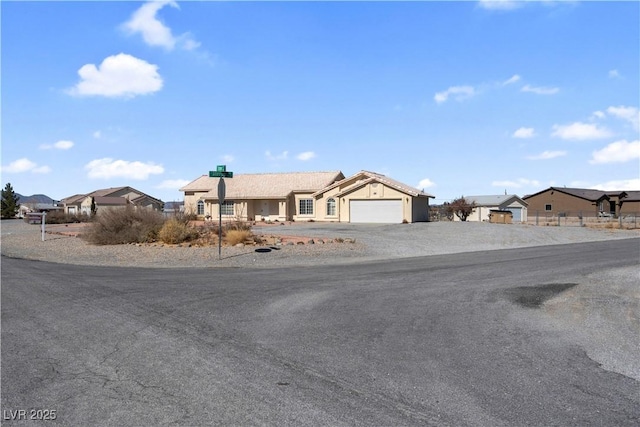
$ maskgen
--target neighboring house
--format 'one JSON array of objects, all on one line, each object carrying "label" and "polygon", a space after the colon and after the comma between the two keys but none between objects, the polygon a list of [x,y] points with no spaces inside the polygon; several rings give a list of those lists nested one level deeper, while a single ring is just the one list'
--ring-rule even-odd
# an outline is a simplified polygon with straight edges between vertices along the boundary
[{"label": "neighboring house", "polygon": [[62,205],[57,201],[43,194],[36,194],[29,196],[25,196],[17,194],[19,203],[18,214],[18,218],[24,218],[29,213],[36,213],[49,212],[62,211],[63,209]]},{"label": "neighboring house", "polygon": [[172,216],[184,213],[185,212],[184,207],[184,202],[182,201],[173,201],[169,202],[165,202],[163,212],[165,216]]},{"label": "neighboring house", "polygon": [[548,214],[563,216],[616,216],[640,212],[640,191],[605,191],[590,189],[555,187],[550,187],[537,193],[522,198],[529,204],[529,213]]},{"label": "neighboring house", "polygon": [[[339,171],[327,172],[306,172],[251,174],[239,174],[225,180],[226,192],[222,210],[222,218],[262,221],[318,221],[391,223],[428,221],[428,201],[432,196],[377,173],[362,171],[348,178]],[[218,218],[218,178],[202,176],[179,190],[185,192],[185,211],[206,218]]]},{"label": "neighboring house", "polygon": [[[512,214],[512,223],[526,223],[528,214],[528,203],[516,195],[486,195],[482,196],[464,196],[469,203],[475,203],[476,207],[468,217],[466,221],[489,221],[491,211],[510,211]],[[454,221],[459,221],[458,217],[454,214]]]},{"label": "neighboring house", "polygon": [[80,194],[68,197],[60,200],[64,207],[64,212],[68,214],[90,214],[91,210],[92,202],[94,202],[98,214],[102,210],[118,208],[123,208],[129,205],[138,208],[142,208],[161,211],[164,204],[161,200],[157,199],[131,187],[127,186],[97,190],[87,194]]},{"label": "neighboring house", "polygon": [[610,207],[612,202],[616,203],[617,209],[617,215],[628,215],[632,214],[639,215],[640,213],[640,191],[622,191],[618,192],[607,192],[607,196],[609,197]]},{"label": "neighboring house", "polygon": [[29,213],[38,213],[47,212],[63,211],[64,208],[54,203],[31,203],[27,202],[19,205],[18,217],[23,218]]}]

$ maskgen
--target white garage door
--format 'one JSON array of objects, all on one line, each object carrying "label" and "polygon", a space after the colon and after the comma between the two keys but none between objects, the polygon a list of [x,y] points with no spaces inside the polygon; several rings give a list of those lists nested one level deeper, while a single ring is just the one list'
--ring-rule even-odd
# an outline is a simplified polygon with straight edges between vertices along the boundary
[{"label": "white garage door", "polygon": [[403,218],[402,213],[402,200],[350,200],[350,222],[355,223],[401,223]]},{"label": "white garage door", "polygon": [[507,210],[511,211],[513,215],[512,221],[515,223],[516,222],[522,222],[522,208],[518,208],[510,207],[511,208],[507,208]]}]

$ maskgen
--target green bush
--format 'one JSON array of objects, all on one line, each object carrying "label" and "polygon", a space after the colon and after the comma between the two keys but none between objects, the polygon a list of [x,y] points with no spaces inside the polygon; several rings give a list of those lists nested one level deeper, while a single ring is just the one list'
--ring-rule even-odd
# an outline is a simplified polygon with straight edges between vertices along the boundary
[{"label": "green bush", "polygon": [[126,208],[108,209],[103,209],[94,219],[82,236],[86,240],[93,244],[106,245],[134,243],[142,243],[155,241],[164,223],[164,219],[160,213],[146,209],[135,209],[128,205]]}]

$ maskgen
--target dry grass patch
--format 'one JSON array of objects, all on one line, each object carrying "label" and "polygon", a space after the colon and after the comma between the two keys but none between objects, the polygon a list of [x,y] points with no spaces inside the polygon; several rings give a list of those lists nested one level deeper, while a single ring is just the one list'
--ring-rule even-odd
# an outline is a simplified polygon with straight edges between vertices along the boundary
[{"label": "dry grass patch", "polygon": [[225,241],[230,245],[235,245],[241,243],[243,243],[248,240],[252,240],[252,234],[250,230],[244,230],[232,229],[227,231],[226,232],[225,237]]},{"label": "dry grass patch", "polygon": [[158,238],[163,242],[169,244],[177,244],[192,240],[197,238],[199,234],[195,228],[191,226],[186,222],[176,218],[171,218],[165,222],[158,234]]}]

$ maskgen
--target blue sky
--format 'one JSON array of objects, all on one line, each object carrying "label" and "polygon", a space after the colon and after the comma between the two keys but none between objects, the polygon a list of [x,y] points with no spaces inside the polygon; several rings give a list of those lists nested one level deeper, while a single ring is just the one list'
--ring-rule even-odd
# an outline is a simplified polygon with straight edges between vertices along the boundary
[{"label": "blue sky", "polygon": [[179,187],[222,164],[237,173],[341,170],[347,176],[363,169],[381,173],[435,195],[437,204],[463,195],[530,194],[551,186],[640,190],[639,85],[640,3],[634,2],[144,2],[1,2],[2,180],[23,195],[43,193],[57,199],[102,188],[128,185],[166,201],[182,199]]}]

